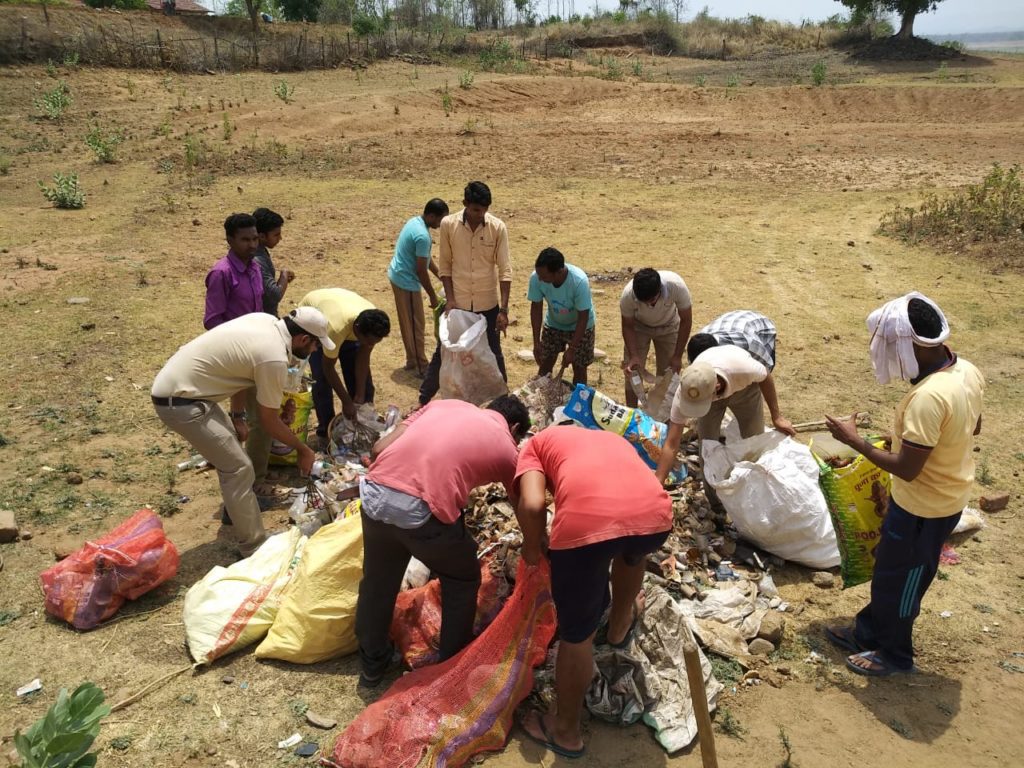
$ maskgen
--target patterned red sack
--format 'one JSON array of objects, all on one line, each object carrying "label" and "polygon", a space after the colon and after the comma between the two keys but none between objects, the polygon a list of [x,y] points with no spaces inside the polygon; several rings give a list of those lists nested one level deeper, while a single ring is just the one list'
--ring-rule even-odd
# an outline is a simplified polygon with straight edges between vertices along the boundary
[{"label": "patterned red sack", "polygon": [[413,766],[458,768],[479,752],[500,750],[506,744],[516,706],[528,695],[533,685],[533,668],[542,663],[557,626],[550,591],[550,568],[545,560],[536,568],[520,562],[514,591],[490,626],[464,650],[444,663],[415,670],[398,679],[389,690],[354,720],[336,742],[331,758],[322,758],[321,765],[333,768],[409,768]]},{"label": "patterned red sack", "polygon": [[142,509],[102,538],[87,543],[79,550],[44,572],[40,576],[45,597],[46,612],[83,630],[93,628],[116,613],[126,600],[135,599],[173,577],[179,564],[179,555],[173,544],[166,538],[160,518],[149,509]]}]

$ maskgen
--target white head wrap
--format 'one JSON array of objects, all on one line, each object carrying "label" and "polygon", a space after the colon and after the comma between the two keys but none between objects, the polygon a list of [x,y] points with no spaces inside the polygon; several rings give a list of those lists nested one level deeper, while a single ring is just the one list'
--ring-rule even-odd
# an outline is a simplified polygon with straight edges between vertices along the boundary
[{"label": "white head wrap", "polygon": [[[925,347],[934,347],[942,344],[949,338],[950,330],[945,317],[938,305],[919,292],[914,291],[891,301],[871,313],[867,319],[867,326],[870,333],[870,349],[873,368],[877,380],[883,385],[894,379],[910,380],[918,376],[919,370],[917,360],[913,349],[914,345]],[[935,338],[920,337],[915,333],[908,316],[908,305],[910,300],[915,298],[926,302],[935,309],[942,323],[941,333]]]}]

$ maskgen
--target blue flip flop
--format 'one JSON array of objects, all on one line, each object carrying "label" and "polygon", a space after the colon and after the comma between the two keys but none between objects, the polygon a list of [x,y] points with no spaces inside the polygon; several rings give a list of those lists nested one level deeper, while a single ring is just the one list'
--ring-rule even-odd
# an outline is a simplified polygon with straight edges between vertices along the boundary
[{"label": "blue flip flop", "polygon": [[[901,674],[911,674],[916,672],[917,668],[912,666],[910,669],[903,669],[890,664],[884,660],[878,652],[869,650],[854,654],[845,660],[846,666],[852,671],[863,676],[876,677],[884,677]],[[880,668],[876,669],[870,669],[861,667],[855,664],[851,660],[854,656],[868,661],[872,664]]]},{"label": "blue flip flop", "polygon": [[557,755],[570,759],[577,759],[583,756],[585,752],[585,747],[575,750],[570,749],[558,745],[550,735],[545,724],[542,713],[538,710],[531,710],[537,714],[537,723],[544,738],[538,738],[531,734],[520,721],[520,726],[527,738]]}]

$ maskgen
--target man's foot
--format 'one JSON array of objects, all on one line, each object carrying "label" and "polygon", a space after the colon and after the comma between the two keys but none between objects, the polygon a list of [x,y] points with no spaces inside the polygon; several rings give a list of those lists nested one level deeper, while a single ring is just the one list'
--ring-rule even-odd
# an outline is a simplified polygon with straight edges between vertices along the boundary
[{"label": "man's foot", "polygon": [[881,677],[899,674],[908,674],[916,672],[916,667],[912,666],[908,670],[890,664],[876,651],[864,651],[850,656],[846,659],[846,666],[855,673],[866,676]]},{"label": "man's foot", "polygon": [[628,647],[634,636],[640,618],[644,609],[646,600],[645,593],[641,590],[638,594],[634,602],[631,623],[621,635],[616,634],[609,623],[607,634],[607,642],[609,646],[618,649],[623,649]]},{"label": "man's foot", "polygon": [[220,516],[221,524],[225,526],[232,526],[233,524],[231,519],[224,504],[221,504],[220,509]]},{"label": "man's foot", "polygon": [[254,484],[253,489],[254,493],[259,497],[277,500],[283,499],[290,494],[290,490],[267,482]]},{"label": "man's foot", "polygon": [[557,755],[571,759],[581,758],[585,751],[585,746],[581,737],[563,742],[556,741],[554,735],[553,718],[534,709],[527,713],[520,722],[521,727],[528,738]]},{"label": "man's foot", "polygon": [[384,679],[388,673],[390,671],[401,662],[401,657],[396,648],[392,645],[389,649],[386,663],[383,666],[377,667],[372,670],[367,670],[365,663],[359,675],[358,685],[367,688],[376,688]]},{"label": "man's foot", "polygon": [[861,645],[856,639],[853,627],[827,627],[824,632],[826,639],[835,646],[855,654],[869,649]]}]

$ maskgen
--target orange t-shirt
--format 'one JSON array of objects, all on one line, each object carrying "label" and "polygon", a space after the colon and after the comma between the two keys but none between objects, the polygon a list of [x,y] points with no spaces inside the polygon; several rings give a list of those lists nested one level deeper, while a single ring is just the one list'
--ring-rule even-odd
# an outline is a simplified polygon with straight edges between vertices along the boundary
[{"label": "orange t-shirt", "polygon": [[550,536],[550,549],[569,549],[631,535],[647,535],[666,531],[672,528],[672,507],[670,498],[654,475],[625,438],[610,432],[571,426],[548,427],[528,441],[520,453],[516,469],[515,485],[524,473],[534,470],[542,472],[555,499],[555,509]]}]

